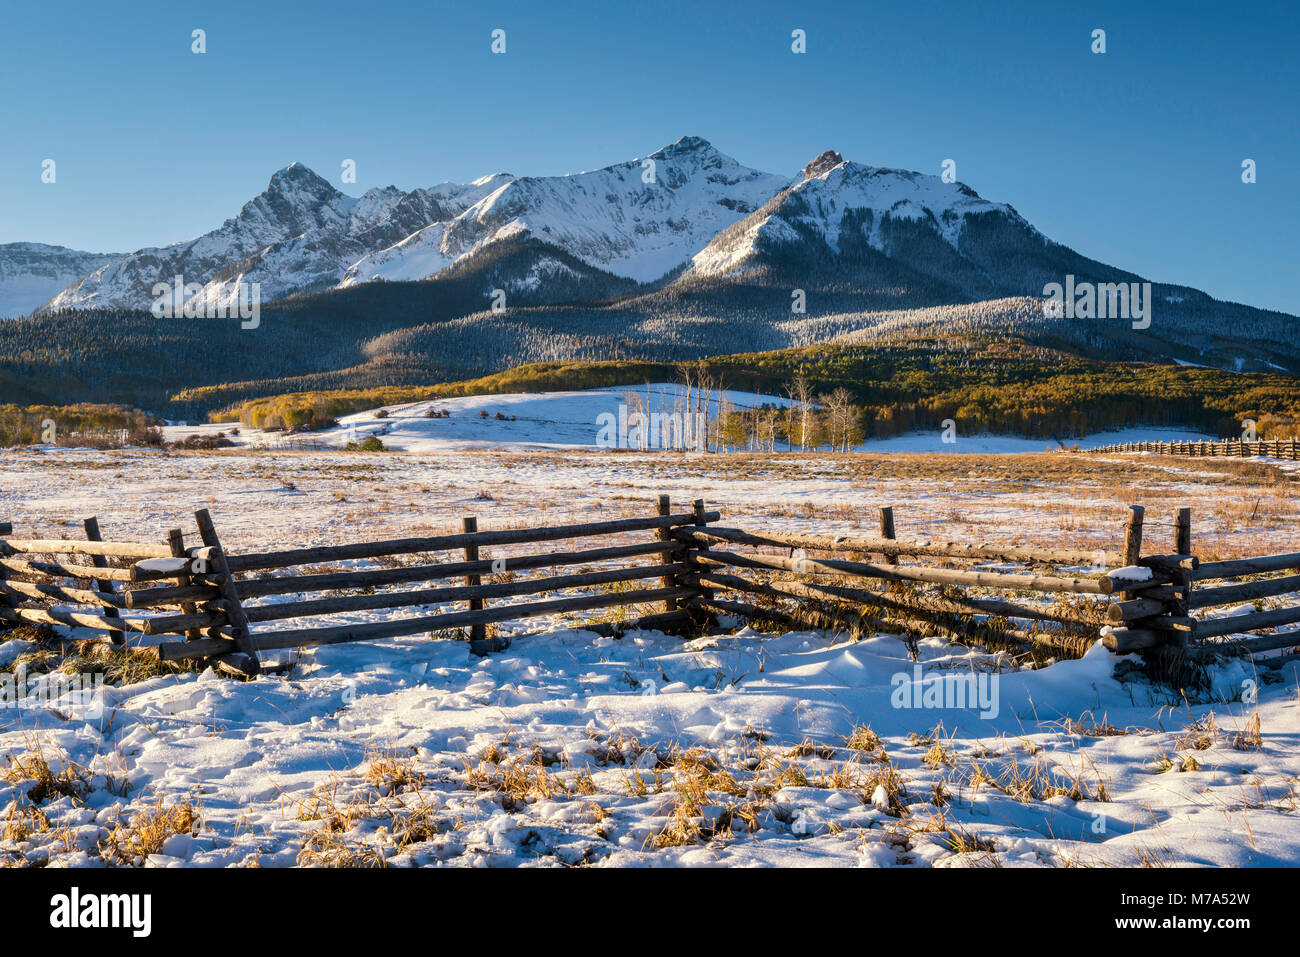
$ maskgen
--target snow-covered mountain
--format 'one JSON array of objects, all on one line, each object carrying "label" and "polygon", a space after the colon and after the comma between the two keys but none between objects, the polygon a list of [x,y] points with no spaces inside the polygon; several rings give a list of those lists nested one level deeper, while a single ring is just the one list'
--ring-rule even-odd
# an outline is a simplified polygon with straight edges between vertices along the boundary
[{"label": "snow-covered mountain", "polygon": [[961,182],[945,182],[940,176],[847,162],[837,153],[828,150],[807,165],[803,178],[772,199],[765,207],[721,233],[695,255],[681,281],[770,278],[785,280],[831,276],[838,280],[930,281],[942,285],[958,298],[981,299],[1007,295],[1040,295],[1044,283],[1070,273],[1120,278],[1132,276],[1085,258],[1043,236],[1009,205],[988,201]]},{"label": "snow-covered mountain", "polygon": [[341,201],[349,206],[346,222],[330,223],[266,246],[225,269],[204,286],[199,302],[230,303],[237,297],[240,283],[261,283],[262,300],[272,300],[296,292],[322,290],[336,286],[352,264],[371,251],[398,242],[426,224],[452,218],[511,178],[497,173],[466,184],[445,183],[431,189],[416,189],[407,194],[393,187],[369,190],[357,201],[336,192]]},{"label": "snow-covered mountain", "polygon": [[[485,256],[494,261],[490,284],[527,292],[535,298],[571,297],[585,265],[617,280],[649,283],[685,269],[678,282],[789,281],[815,286],[817,279],[863,288],[927,288],[928,303],[1040,294],[1044,284],[1066,274],[1126,277],[1046,239],[1008,205],[984,200],[969,187],[931,175],[848,162],[832,150],[819,155],[796,181],[743,166],[699,137],[688,136],[651,154],[595,171],[544,177],[487,176],[472,182],[404,192],[391,186],[350,198],[299,163],[276,172],[266,190],[220,227],[192,241],[143,250],[103,264],[50,299],[44,309],[107,307],[147,309],[153,301],[152,288],[179,275],[202,286],[201,305],[231,304],[242,283],[260,283],[264,303],[293,293],[472,273]],[[500,260],[506,248],[532,250],[527,256]]]},{"label": "snow-covered mountain", "polygon": [[20,242],[0,245],[0,319],[27,315],[76,280],[105,264],[121,257],[121,253],[93,253],[37,243]]},{"label": "snow-covered mountain", "polygon": [[925,224],[958,251],[967,216],[997,213],[1020,219],[1011,207],[986,201],[964,184],[943,182],[941,177],[896,169],[883,169],[846,161],[837,153],[828,150],[807,165],[804,177],[740,227],[718,237],[692,258],[692,272],[697,276],[724,275],[742,270],[766,248],[803,241],[810,233],[838,254],[842,239],[849,243],[864,240],[878,251],[889,252],[893,239],[891,227],[900,222]]},{"label": "snow-covered mountain", "polygon": [[244,206],[236,217],[197,239],[164,247],[142,249],[103,265],[50,299],[43,310],[96,307],[147,308],[153,301],[152,286],[181,274],[187,283],[203,284],[200,302],[227,300],[240,282],[260,282],[264,301],[302,290],[329,288],[339,281],[349,265],[369,250],[390,244],[433,220],[458,214],[507,177],[489,177],[468,185],[451,184],[405,193],[393,187],[371,189],[359,198],[346,196],[308,168],[296,162],[274,174],[266,190]]},{"label": "snow-covered mountain", "polygon": [[[517,177],[502,174],[406,192],[390,186],[351,198],[297,163],[274,174],[267,189],[216,230],[191,241],[88,263],[92,271],[51,297],[45,310],[109,307],[147,310],[154,285],[179,275],[201,285],[201,304],[230,304],[241,283],[260,283],[263,303],[299,292],[329,292],[328,300],[301,303],[313,312],[390,331],[424,323],[456,321],[483,311],[493,288],[509,290],[511,311],[567,303],[561,330],[539,312],[543,332],[514,330],[498,347],[503,362],[521,353],[516,337],[530,338],[526,353],[543,361],[575,348],[566,338],[581,329],[597,336],[598,346],[583,345],[583,357],[647,335],[668,334],[677,349],[709,319],[724,323],[693,348],[710,355],[722,348],[780,348],[769,339],[794,334],[782,324],[839,315],[832,328],[798,331],[798,336],[853,331],[861,315],[1041,296],[1046,285],[1072,275],[1080,282],[1136,282],[1142,277],[1081,255],[1047,238],[1007,204],[985,200],[968,186],[933,175],[850,162],[832,150],[818,155],[795,180],[745,167],[700,138],[688,136],[643,158],[569,176]],[[1235,326],[1263,331],[1281,328],[1291,317],[1219,303],[1202,292],[1156,283],[1160,327],[1142,336],[1147,350],[1216,365],[1227,348],[1213,339],[1231,312]],[[1252,359],[1250,368],[1292,367],[1294,354],[1272,350]],[[807,314],[791,319],[792,289],[805,290]],[[75,270],[75,252],[69,256],[51,287]],[[579,318],[570,306],[585,302],[593,307]],[[394,281],[434,280],[433,289]],[[31,309],[31,292],[17,309]]]},{"label": "snow-covered mountain", "polygon": [[455,218],[430,225],[393,246],[363,258],[348,271],[344,286],[376,279],[407,280],[428,278],[499,240],[527,237],[559,247],[582,261],[620,277],[646,282],[658,279],[689,261],[691,256],[719,232],[760,207],[789,183],[788,179],[745,167],[701,138],[688,136],[647,156],[595,171],[565,176],[525,177],[509,181]]},{"label": "snow-covered mountain", "polygon": [[[555,247],[589,265],[622,278],[647,283],[680,268],[717,233],[758,208],[789,183],[789,179],[747,168],[698,137],[685,137],[651,155],[596,171],[564,176],[515,178],[504,174],[489,175],[465,185],[450,183],[406,193],[393,187],[370,190],[358,199],[346,196],[303,165],[294,164],[274,174],[267,189],[217,229],[194,240],[160,248],[143,249],[100,266],[51,297],[43,310],[96,307],[149,308],[154,285],[182,274],[187,283],[201,283],[200,303],[229,303],[242,283],[260,283],[263,302],[294,293],[382,280],[429,279],[501,241],[529,240]],[[545,282],[545,268],[513,279],[524,286]]]}]

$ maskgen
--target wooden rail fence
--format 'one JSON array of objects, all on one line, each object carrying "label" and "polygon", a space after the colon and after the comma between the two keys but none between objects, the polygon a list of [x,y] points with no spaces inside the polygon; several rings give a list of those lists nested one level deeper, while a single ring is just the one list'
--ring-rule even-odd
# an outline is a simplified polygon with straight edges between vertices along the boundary
[{"label": "wooden rail fence", "polygon": [[[673,514],[664,496],[654,515],[551,527],[478,531],[475,519],[466,517],[458,534],[228,555],[206,509],[195,514],[201,546],[186,547],[181,529],[168,532],[165,544],[100,542],[96,520],[86,519],[87,540],[14,538],[8,525],[0,538],[0,622],[88,628],[107,633],[107,642],[121,646],[131,634],[184,637],[148,647],[162,660],[209,659],[228,673],[257,675],[263,651],[468,628],[473,651],[483,655],[504,645],[487,636],[487,625],[554,614],[656,603],[663,611],[637,619],[648,627],[688,627],[691,615],[675,603],[696,594],[685,582],[684,548],[671,534],[677,527],[704,525],[719,518],[697,502],[690,512]],[[480,549],[625,535],[637,532],[656,532],[654,540],[541,553],[480,558]],[[265,623],[382,609],[416,610],[413,615],[356,624],[314,624],[282,630],[254,629]],[[606,592],[486,607],[486,599],[541,595],[590,586],[615,586]],[[520,579],[521,572],[584,566],[577,571]],[[467,610],[421,613],[421,608],[465,601]],[[589,566],[637,557],[652,563],[593,569]],[[368,562],[370,567],[338,569],[338,562]],[[436,560],[432,555],[457,552],[460,561]],[[644,579],[661,579],[658,587],[635,586]],[[430,585],[463,577],[464,584]],[[403,584],[421,587],[386,590]]]},{"label": "wooden rail fence", "polygon": [[1262,440],[1251,442],[1240,439],[1225,439],[1217,441],[1174,442],[1143,441],[1114,444],[1084,451],[1092,453],[1143,452],[1160,454],[1199,457],[1269,457],[1292,461],[1300,461],[1300,439]]},{"label": "wooden rail fence", "polygon": [[[721,515],[697,499],[689,511],[674,512],[667,496],[660,496],[652,515],[546,527],[480,530],[474,517],[463,518],[459,533],[245,553],[227,552],[206,509],[195,513],[198,544],[187,546],[182,530],[172,529],[159,544],[103,541],[95,519],[84,521],[85,539],[17,539],[8,523],[0,523],[0,623],[90,628],[105,634],[101,644],[122,646],[135,636],[165,636],[161,643],[143,646],[162,660],[206,659],[229,674],[256,676],[265,651],[466,629],[475,654],[502,650],[507,643],[491,634],[495,624],[566,613],[649,605],[623,624],[691,634],[727,615],[802,627],[944,636],[1059,656],[1076,656],[1100,638],[1114,653],[1199,663],[1222,654],[1255,656],[1266,665],[1298,658],[1300,603],[1299,553],[1204,563],[1194,553],[1190,509],[1177,512],[1170,549],[1143,555],[1144,509],[1129,507],[1115,549],[1088,549],[899,539],[892,507],[881,510],[879,536],[809,534],[719,526]],[[337,625],[312,619],[380,610],[400,611],[395,617]],[[519,546],[564,543],[566,550],[520,551]],[[616,623],[582,625],[612,634]]]}]

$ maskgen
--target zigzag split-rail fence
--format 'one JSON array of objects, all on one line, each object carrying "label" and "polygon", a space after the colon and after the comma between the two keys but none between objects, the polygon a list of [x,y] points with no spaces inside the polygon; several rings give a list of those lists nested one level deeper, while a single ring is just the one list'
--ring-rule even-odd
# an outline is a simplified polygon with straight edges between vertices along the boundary
[{"label": "zigzag split-rail fence", "polygon": [[1246,458],[1251,457],[1269,457],[1283,460],[1300,461],[1300,439],[1283,439],[1247,441],[1243,439],[1223,439],[1216,441],[1188,441],[1178,442],[1156,441],[1143,441],[1120,443],[1080,451],[1099,453],[1139,452],[1196,457]]},{"label": "zigzag split-rail fence", "polygon": [[[576,626],[610,635],[635,626],[686,635],[717,628],[726,616],[781,626],[825,628],[860,634],[940,635],[1041,656],[1076,657],[1099,638],[1116,654],[1141,653],[1158,673],[1188,675],[1213,656],[1250,655],[1263,667],[1299,659],[1300,580],[1299,552],[1203,563],[1194,553],[1190,509],[1177,512],[1171,549],[1144,555],[1144,509],[1129,507],[1119,549],[1064,549],[896,538],[893,508],[881,508],[879,536],[842,536],[721,527],[721,515],[697,499],[689,511],[673,512],[668,496],[660,496],[655,514],[561,526],[478,530],[476,517],[462,518],[460,531],[435,536],[239,553],[226,550],[206,509],[195,513],[199,544],[187,546],[182,529],[172,529],[156,544],[104,541],[95,518],[84,520],[84,539],[16,538],[9,523],[0,523],[0,623],[75,629],[53,638],[96,653],[127,645],[167,662],[202,659],[228,674],[251,677],[263,669],[262,654],[276,650],[422,634],[467,637],[475,655],[503,651],[509,643],[492,633],[499,623],[610,609],[617,613],[586,619]],[[322,617],[389,609],[394,616],[351,624],[321,623]],[[105,634],[89,640],[74,637],[81,628]]]}]

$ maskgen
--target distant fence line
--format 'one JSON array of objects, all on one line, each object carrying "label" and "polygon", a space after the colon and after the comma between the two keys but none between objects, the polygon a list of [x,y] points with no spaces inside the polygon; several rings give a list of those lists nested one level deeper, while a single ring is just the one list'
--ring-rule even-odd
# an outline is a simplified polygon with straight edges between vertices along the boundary
[{"label": "distant fence line", "polygon": [[[508,643],[488,631],[498,623],[621,607],[620,619],[575,626],[612,635],[632,626],[690,635],[717,627],[719,616],[851,632],[956,636],[980,644],[1057,657],[1075,657],[1100,638],[1116,654],[1139,653],[1168,673],[1223,655],[1258,655],[1260,665],[1300,658],[1300,631],[1276,630],[1300,622],[1300,602],[1266,609],[1263,602],[1300,592],[1300,571],[1300,552],[1204,563],[1194,553],[1190,509],[1177,511],[1171,548],[1143,555],[1144,509],[1127,508],[1120,547],[1096,549],[898,539],[893,507],[881,508],[879,535],[830,535],[720,526],[721,514],[698,501],[676,513],[664,494],[651,515],[556,526],[479,530],[476,516],[462,518],[458,533],[241,553],[227,552],[206,509],[194,513],[201,545],[187,547],[181,529],[170,530],[158,544],[103,541],[95,518],[84,520],[85,540],[16,538],[9,524],[0,522],[0,622],[89,628],[106,634],[99,647],[124,646],[130,636],[175,636],[176,640],[138,647],[161,660],[205,659],[229,674],[256,676],[264,651],[466,630],[471,652],[482,655],[504,650]],[[396,617],[350,624],[312,623],[321,616],[376,610],[404,611]],[[516,547],[567,542],[566,548],[520,553]],[[1206,610],[1236,605],[1248,611],[1206,618]],[[290,620],[287,630],[257,627]],[[512,604],[487,602],[521,597],[531,600]],[[463,610],[429,607],[464,603]],[[555,597],[574,588],[587,593]]]},{"label": "distant fence line", "polygon": [[1168,455],[1180,455],[1198,457],[1269,457],[1300,462],[1300,439],[1247,441],[1240,439],[1224,439],[1219,441],[1167,442],[1148,441],[1121,443],[1081,451],[1093,453],[1146,452]]}]

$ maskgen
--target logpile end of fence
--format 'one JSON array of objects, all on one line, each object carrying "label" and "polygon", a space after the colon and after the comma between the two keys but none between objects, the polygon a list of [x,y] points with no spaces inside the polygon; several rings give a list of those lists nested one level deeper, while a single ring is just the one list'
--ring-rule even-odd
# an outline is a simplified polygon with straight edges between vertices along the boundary
[{"label": "logpile end of fence", "polygon": [[1104,627],[1101,633],[1103,643],[1107,649],[1117,654],[1123,655],[1153,649],[1163,645],[1167,642],[1167,637],[1164,633],[1149,629],[1121,627]]}]

